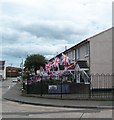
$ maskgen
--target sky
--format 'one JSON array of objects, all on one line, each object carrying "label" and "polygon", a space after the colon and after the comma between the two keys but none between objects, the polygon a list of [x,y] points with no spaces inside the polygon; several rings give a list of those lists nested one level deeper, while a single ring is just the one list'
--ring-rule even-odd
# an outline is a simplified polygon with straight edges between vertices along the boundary
[{"label": "sky", "polygon": [[7,61],[6,62],[6,66],[10,66],[10,65],[14,66],[19,67],[22,60],[25,60],[28,55],[35,54],[40,54],[44,56],[48,59],[49,59],[64,51],[66,45],[68,49],[69,48],[86,39],[96,34],[112,27],[112,4],[113,0],[58,0],[0,0],[0,9],[1,7],[0,14],[0,31],[1,35],[0,48],[0,54],[1,52],[0,59]]}]

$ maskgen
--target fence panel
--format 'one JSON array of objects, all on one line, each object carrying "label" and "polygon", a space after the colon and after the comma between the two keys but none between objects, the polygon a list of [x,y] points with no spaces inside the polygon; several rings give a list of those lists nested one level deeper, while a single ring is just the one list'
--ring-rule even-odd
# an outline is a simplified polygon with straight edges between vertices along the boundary
[{"label": "fence panel", "polygon": [[98,75],[100,74],[95,74],[97,75],[91,75],[91,88],[90,86],[91,94],[91,99],[112,99],[113,97],[113,75],[107,74],[106,75],[104,74]]}]

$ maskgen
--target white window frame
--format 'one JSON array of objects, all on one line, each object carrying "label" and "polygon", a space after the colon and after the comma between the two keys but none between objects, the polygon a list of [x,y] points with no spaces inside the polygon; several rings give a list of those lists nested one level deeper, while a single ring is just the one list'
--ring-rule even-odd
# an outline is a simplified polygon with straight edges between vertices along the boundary
[{"label": "white window frame", "polygon": [[76,59],[77,61],[80,57],[80,49],[78,49],[80,48],[76,49]]},{"label": "white window frame", "polygon": [[88,57],[89,55],[89,45],[88,43],[85,47],[85,57]]},{"label": "white window frame", "polygon": [[75,50],[73,50],[72,53],[72,60],[75,60]]}]

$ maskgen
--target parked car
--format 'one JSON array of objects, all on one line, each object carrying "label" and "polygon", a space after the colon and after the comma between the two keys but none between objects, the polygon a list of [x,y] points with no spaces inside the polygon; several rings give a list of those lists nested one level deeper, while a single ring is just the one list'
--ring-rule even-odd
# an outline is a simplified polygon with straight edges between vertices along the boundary
[{"label": "parked car", "polygon": [[21,76],[18,76],[17,79],[18,82],[22,81],[21,80]]},{"label": "parked car", "polygon": [[19,76],[16,77],[18,78],[13,79],[12,82],[20,82],[21,81],[21,77]]},{"label": "parked car", "polygon": [[13,82],[18,82],[18,80],[16,78],[11,81]]}]

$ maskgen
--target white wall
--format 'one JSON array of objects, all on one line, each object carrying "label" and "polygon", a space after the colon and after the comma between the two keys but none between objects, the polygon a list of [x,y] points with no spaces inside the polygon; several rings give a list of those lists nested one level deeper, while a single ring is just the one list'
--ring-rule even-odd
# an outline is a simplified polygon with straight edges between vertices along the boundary
[{"label": "white wall", "polygon": [[[97,74],[97,73],[101,76],[97,76],[97,75],[91,78],[91,87],[94,88],[112,88],[113,84],[113,80],[112,76],[109,76],[112,74],[112,29],[110,29],[108,30],[103,32],[95,36],[90,38],[89,41],[90,39],[90,73]],[[109,73],[110,75],[108,75]]]},{"label": "white wall", "polygon": [[110,29],[106,31],[101,33],[101,34],[95,36],[90,38],[89,41],[90,39],[90,73],[96,74],[96,73],[100,74],[104,73],[102,74],[108,74],[106,73],[112,74],[112,29]]},{"label": "white wall", "polygon": [[[114,28],[113,26],[112,33],[112,72],[114,75]],[[114,5],[114,2],[113,3]]]}]

